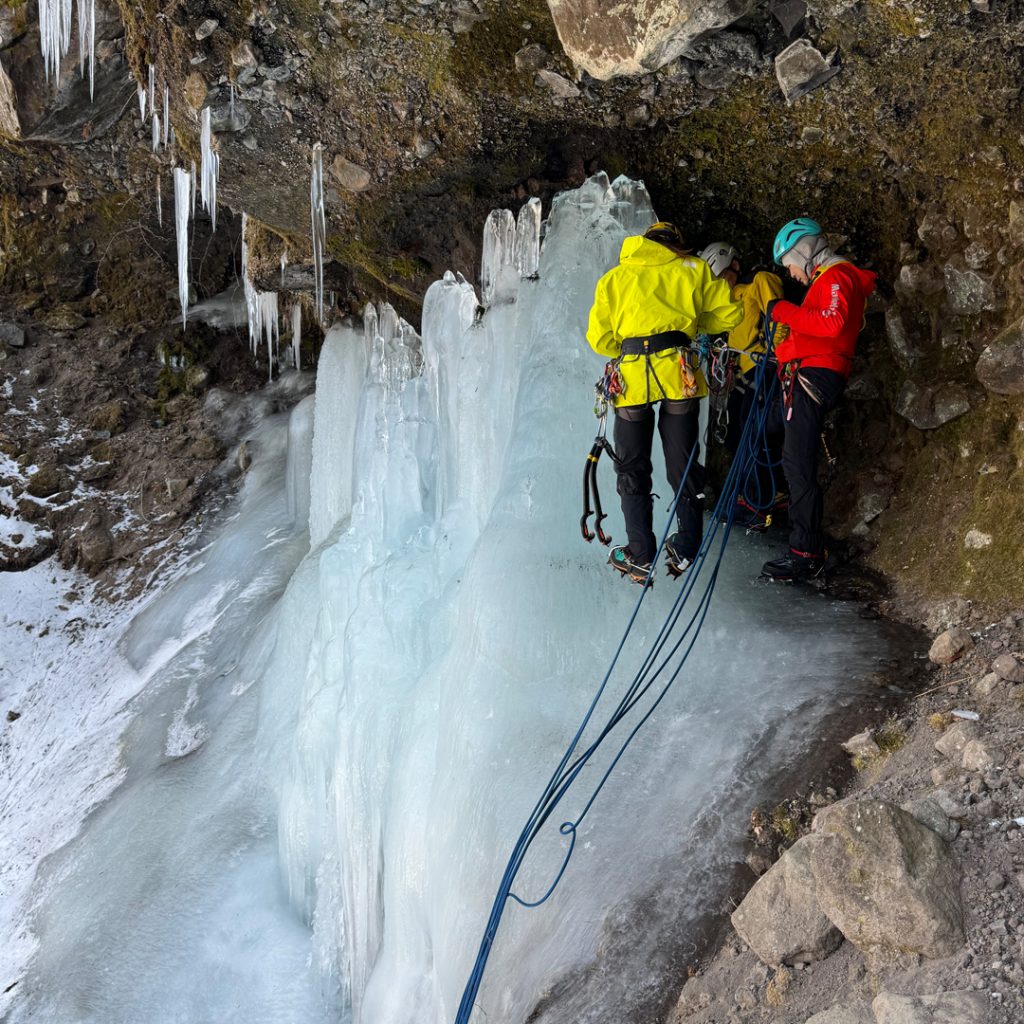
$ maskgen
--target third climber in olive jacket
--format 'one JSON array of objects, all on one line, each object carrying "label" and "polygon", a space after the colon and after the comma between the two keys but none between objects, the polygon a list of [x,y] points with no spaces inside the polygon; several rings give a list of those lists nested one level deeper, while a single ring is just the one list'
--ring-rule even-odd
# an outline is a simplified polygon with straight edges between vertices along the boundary
[{"label": "third climber in olive jacket", "polygon": [[690,343],[700,333],[726,333],[742,321],[743,307],[731,298],[728,282],[716,278],[704,261],[687,253],[681,231],[671,223],[657,222],[642,236],[630,236],[623,241],[619,264],[598,280],[586,338],[595,352],[615,360],[620,392],[615,398],[614,446],[617,457],[618,487],[629,545],[613,549],[609,562],[614,568],[641,584],[647,579],[657,547],[653,531],[652,452],[656,405],[669,485],[676,493],[692,453],[693,460],[677,511],[678,530],[665,545],[669,569],[678,576],[696,556],[703,534],[704,469],[699,462],[699,400],[707,394],[707,386]]}]

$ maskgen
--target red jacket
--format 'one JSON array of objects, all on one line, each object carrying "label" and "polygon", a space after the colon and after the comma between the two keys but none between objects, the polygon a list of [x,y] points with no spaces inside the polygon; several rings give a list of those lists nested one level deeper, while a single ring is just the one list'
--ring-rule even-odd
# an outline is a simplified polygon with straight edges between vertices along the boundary
[{"label": "red jacket", "polygon": [[776,354],[780,364],[796,361],[804,368],[815,367],[828,368],[849,378],[858,335],[862,327],[866,300],[875,288],[876,274],[858,268],[846,261],[829,266],[816,274],[800,306],[780,299],[773,308],[773,319],[790,327],[788,337],[777,345]]}]

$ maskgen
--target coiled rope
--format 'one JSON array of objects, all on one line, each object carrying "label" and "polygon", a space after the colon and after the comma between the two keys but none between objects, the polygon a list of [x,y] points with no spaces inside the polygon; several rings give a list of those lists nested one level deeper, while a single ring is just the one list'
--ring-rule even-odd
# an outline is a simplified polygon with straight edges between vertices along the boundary
[{"label": "coiled rope", "polygon": [[[643,585],[610,664],[576,732],[528,818],[512,850],[496,894],[480,945],[459,1005],[454,1024],[469,1024],[491,950],[507,903],[510,899],[527,908],[536,908],[549,899],[563,877],[574,851],[577,832],[622,756],[676,681],[694,646],[707,615],[734,518],[737,500],[763,451],[768,459],[764,435],[769,412],[779,384],[770,368],[773,364],[773,325],[766,326],[766,354],[756,361],[754,381],[755,400],[744,424],[739,445],[712,514],[711,523],[667,615],[635,676],[595,739],[581,751],[577,749],[609,683],[650,588]],[[561,824],[558,831],[570,840],[563,861],[548,889],[538,899],[526,899],[511,890],[531,845],[592,756],[657,684],[653,700],[622,740],[611,761],[576,817]],[[673,501],[646,582],[651,580],[665,545],[698,450],[695,444]],[[716,542],[717,546],[704,586],[693,607],[687,607]],[[680,630],[680,623],[688,613],[689,618]]]}]

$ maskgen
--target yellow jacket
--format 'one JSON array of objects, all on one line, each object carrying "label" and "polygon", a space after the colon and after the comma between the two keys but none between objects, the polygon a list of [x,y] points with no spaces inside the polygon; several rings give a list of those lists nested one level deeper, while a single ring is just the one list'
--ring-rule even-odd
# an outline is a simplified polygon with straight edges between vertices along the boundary
[{"label": "yellow jacket", "polygon": [[[715,277],[705,262],[693,256],[681,257],[659,243],[637,235],[624,239],[619,264],[598,280],[587,333],[588,344],[599,354],[611,358],[619,358],[623,339],[672,331],[684,331],[692,340],[698,333],[725,333],[740,324],[744,308],[730,297],[728,283]],[[707,387],[695,353],[672,348],[649,356],[625,355],[618,364],[624,390],[615,400],[616,406],[631,406],[685,397],[681,360],[685,356],[697,379],[697,398],[707,394]]]},{"label": "yellow jacket", "polygon": [[[753,353],[764,353],[765,341],[762,329],[761,318],[769,301],[783,297],[782,280],[774,273],[762,271],[755,274],[750,282],[737,284],[732,291],[732,298],[742,303],[743,321],[729,334],[728,343],[731,348]],[[739,373],[745,373],[754,367],[754,360],[742,354],[739,358]],[[780,341],[785,334],[779,332]]]}]

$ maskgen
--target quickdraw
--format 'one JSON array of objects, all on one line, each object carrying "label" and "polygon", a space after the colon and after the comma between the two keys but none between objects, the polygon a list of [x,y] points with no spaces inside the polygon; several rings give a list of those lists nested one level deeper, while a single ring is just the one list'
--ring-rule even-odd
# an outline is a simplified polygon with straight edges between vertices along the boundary
[{"label": "quickdraw", "polygon": [[[584,510],[580,520],[580,528],[583,539],[589,543],[597,538],[602,545],[609,546],[613,538],[604,532],[602,524],[607,515],[603,512],[597,480],[597,467],[601,455],[605,450],[617,465],[620,461],[606,435],[609,401],[624,391],[616,362],[608,362],[606,366],[604,376],[595,386],[595,413],[599,421],[599,429],[585,463],[583,479],[583,502]],[[594,530],[589,528],[589,517],[595,515]],[[590,505],[593,497],[593,509]]]}]

